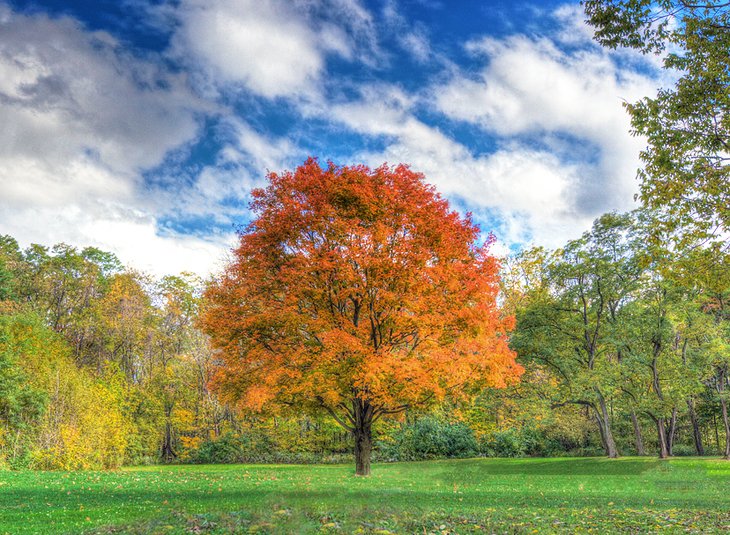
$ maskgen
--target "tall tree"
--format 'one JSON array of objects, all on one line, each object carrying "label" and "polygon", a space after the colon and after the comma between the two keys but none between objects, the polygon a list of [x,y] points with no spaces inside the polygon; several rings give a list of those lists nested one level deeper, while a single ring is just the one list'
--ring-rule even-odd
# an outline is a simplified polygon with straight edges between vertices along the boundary
[{"label": "tall tree", "polygon": [[622,366],[626,377],[638,378],[630,383],[633,389],[623,387],[633,400],[639,400],[638,408],[652,420],[656,427],[660,458],[666,458],[672,455],[674,439],[676,431],[680,400],[685,400],[694,383],[699,384],[683,364],[676,342],[679,335],[670,316],[670,311],[674,298],[672,290],[664,281],[658,278],[647,277],[633,302],[626,306],[623,314],[621,343],[623,350]]},{"label": "tall tree", "polygon": [[325,170],[311,157],[293,172],[269,175],[269,187],[253,191],[255,219],[242,234],[233,260],[219,280],[209,286],[203,323],[224,363],[214,381],[225,396],[256,410],[273,405],[301,411],[324,411],[355,436],[356,474],[369,475],[373,423],[379,419],[474,386],[503,386],[522,372],[506,342],[512,319],[502,315],[497,305],[498,263],[488,252],[490,241],[480,243],[479,229],[467,218],[460,217],[419,174],[402,165],[371,170],[364,166],[338,167],[330,163]]},{"label": "tall tree", "polygon": [[511,346],[524,358],[542,364],[553,370],[560,382],[555,394],[555,405],[576,404],[590,408],[596,422],[607,457],[617,457],[619,453],[614,439],[610,406],[611,400],[619,395],[621,388],[619,363],[622,356],[614,338],[620,310],[636,287],[641,273],[641,268],[632,252],[634,220],[632,215],[605,214],[595,222],[592,230],[579,239],[570,242],[553,256],[549,263],[547,277],[547,290],[518,315],[517,328],[512,338]]},{"label": "tall tree", "polygon": [[689,258],[689,265],[694,268],[691,277],[702,289],[698,299],[701,309],[712,321],[710,325],[706,325],[702,335],[705,341],[704,350],[708,367],[706,382],[716,395],[720,405],[721,416],[725,433],[725,443],[722,453],[725,459],[730,460],[730,254],[719,254],[717,250],[699,249],[693,252],[693,258]]}]

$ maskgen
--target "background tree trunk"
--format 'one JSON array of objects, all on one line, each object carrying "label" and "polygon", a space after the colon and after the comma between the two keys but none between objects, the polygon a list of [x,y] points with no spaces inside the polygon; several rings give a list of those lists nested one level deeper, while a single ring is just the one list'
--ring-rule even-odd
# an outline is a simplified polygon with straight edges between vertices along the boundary
[{"label": "background tree trunk", "polygon": [[702,437],[697,416],[694,405],[694,400],[688,397],[687,402],[693,433],[693,438],[696,452],[698,456],[703,456],[705,453],[702,441]]},{"label": "background tree trunk", "polygon": [[645,455],[645,451],[643,443],[643,439],[639,422],[637,417],[635,411],[631,410],[631,418],[633,426],[635,437],[635,442],[637,453],[637,455],[641,456]]},{"label": "background tree trunk", "polygon": [[165,407],[165,428],[162,446],[161,447],[161,456],[164,461],[169,462],[175,459],[177,455],[173,447],[173,432],[171,419],[172,407],[170,404]]},{"label": "background tree trunk", "polygon": [[165,432],[161,449],[161,456],[165,461],[169,462],[176,458],[177,456],[173,448],[172,424],[168,420],[165,425]]},{"label": "background tree trunk", "polygon": [[675,436],[676,436],[677,412],[676,407],[672,411],[672,415],[666,432],[667,448],[668,455],[671,456],[673,455],[673,447]]},{"label": "background tree trunk", "polygon": [[665,459],[669,457],[668,444],[665,422],[665,418],[653,418],[655,422],[657,429],[658,434],[659,454],[659,459]]},{"label": "background tree trunk", "polygon": [[615,442],[611,429],[610,416],[604,399],[601,394],[599,397],[599,403],[600,411],[596,411],[596,417],[601,433],[603,443],[606,454],[609,458],[617,458],[619,454]]},{"label": "background tree trunk", "polygon": [[730,460],[730,422],[728,418],[728,412],[727,401],[724,397],[720,399],[722,417],[725,430],[725,449],[723,455],[725,459]]}]

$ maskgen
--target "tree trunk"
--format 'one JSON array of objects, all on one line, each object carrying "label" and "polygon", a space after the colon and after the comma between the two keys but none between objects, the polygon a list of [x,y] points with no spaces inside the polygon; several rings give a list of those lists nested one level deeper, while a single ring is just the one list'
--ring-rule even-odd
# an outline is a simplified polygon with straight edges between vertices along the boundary
[{"label": "tree trunk", "polygon": [[165,408],[165,414],[166,418],[165,423],[165,430],[161,452],[162,459],[168,463],[177,457],[173,447],[173,435],[171,417],[172,407],[170,406]]},{"label": "tree trunk", "polygon": [[631,410],[631,418],[633,426],[635,437],[635,443],[636,447],[637,455],[641,456],[645,455],[645,451],[643,443],[643,439],[639,422],[637,417],[635,411]]},{"label": "tree trunk", "polygon": [[667,435],[665,425],[665,418],[653,418],[655,422],[657,429],[658,434],[659,454],[659,459],[667,459],[669,456]]},{"label": "tree trunk", "polygon": [[370,475],[370,460],[372,448],[372,443],[371,430],[369,427],[366,429],[355,430],[355,449],[356,471],[356,475],[361,476],[366,476]]},{"label": "tree trunk", "polygon": [[618,453],[611,429],[610,416],[603,396],[599,392],[599,406],[600,410],[596,410],[596,418],[601,434],[603,444],[606,454],[610,458],[618,458]]},{"label": "tree trunk", "polygon": [[667,446],[667,451],[670,457],[673,455],[673,445],[676,433],[677,416],[677,412],[676,408],[673,408],[671,418],[667,430],[666,434]]},{"label": "tree trunk", "polygon": [[702,441],[702,437],[697,416],[694,405],[694,400],[688,397],[687,402],[693,433],[693,437],[696,454],[699,456],[705,455],[705,453]]},{"label": "tree trunk", "polygon": [[730,460],[730,422],[728,418],[728,413],[727,400],[723,397],[720,398],[721,408],[721,412],[724,426],[725,430],[725,450],[723,454],[725,459]]},{"label": "tree trunk", "polygon": [[356,465],[356,475],[361,476],[370,476],[370,463],[372,447],[372,409],[369,403],[361,400],[354,400],[353,404],[355,408],[355,424],[353,433],[354,435],[355,445],[354,449]]},{"label": "tree trunk", "polygon": [[719,453],[720,450],[720,445],[719,432],[717,419],[715,414],[713,410],[712,418],[713,416],[713,422],[715,434],[716,444],[716,448]]},{"label": "tree trunk", "polygon": [[177,456],[173,448],[172,441],[172,427],[170,422],[168,421],[165,426],[165,433],[161,450],[161,454],[163,459],[168,462],[173,460]]}]

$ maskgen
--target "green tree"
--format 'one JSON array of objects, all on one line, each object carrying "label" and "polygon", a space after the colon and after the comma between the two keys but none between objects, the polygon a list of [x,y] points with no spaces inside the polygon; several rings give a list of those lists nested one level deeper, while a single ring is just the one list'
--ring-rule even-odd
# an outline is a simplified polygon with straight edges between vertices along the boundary
[{"label": "green tree", "polygon": [[608,47],[629,46],[643,52],[664,53],[664,68],[678,78],[674,87],[660,89],[656,97],[648,97],[627,106],[632,119],[633,133],[647,137],[648,146],[640,155],[645,167],[638,172],[641,182],[641,201],[657,212],[660,230],[667,232],[680,228],[691,231],[675,235],[680,242],[697,236],[726,238],[730,222],[730,114],[730,3],[722,1],[650,0],[584,0],[583,4],[590,24],[594,25],[596,41]]},{"label": "green tree", "polygon": [[543,364],[554,371],[560,383],[556,393],[555,405],[576,404],[591,408],[606,454],[611,458],[619,455],[612,429],[611,403],[620,393],[620,371],[618,365],[621,355],[615,342],[616,323],[621,308],[636,287],[641,273],[641,267],[632,253],[634,222],[632,215],[605,214],[595,222],[591,231],[584,234],[582,238],[570,242],[553,256],[548,266],[548,290],[541,299],[535,299],[527,309],[518,314],[517,329],[513,335],[511,345],[523,358]]}]

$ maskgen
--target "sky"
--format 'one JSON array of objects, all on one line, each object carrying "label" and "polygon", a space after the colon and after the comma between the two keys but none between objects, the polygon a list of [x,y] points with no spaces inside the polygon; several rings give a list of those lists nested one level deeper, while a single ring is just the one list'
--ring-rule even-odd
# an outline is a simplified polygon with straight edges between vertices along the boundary
[{"label": "sky", "polygon": [[205,276],[222,268],[239,229],[251,219],[248,207],[250,189],[265,185],[267,173],[296,168],[310,155],[339,165],[405,163],[423,174],[460,213],[471,212],[484,233],[495,233],[499,254],[536,244],[553,248],[581,235],[602,212],[635,208],[636,176],[643,139],[630,135],[630,123],[622,104],[653,94],[665,83],[658,59],[629,51],[608,51],[595,44],[578,2],[487,0],[151,0],[0,1],[0,234],[10,234],[22,245],[64,243],[113,251],[126,265],[158,275],[191,271]]}]

